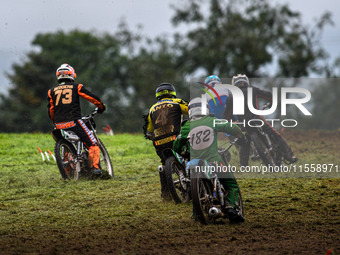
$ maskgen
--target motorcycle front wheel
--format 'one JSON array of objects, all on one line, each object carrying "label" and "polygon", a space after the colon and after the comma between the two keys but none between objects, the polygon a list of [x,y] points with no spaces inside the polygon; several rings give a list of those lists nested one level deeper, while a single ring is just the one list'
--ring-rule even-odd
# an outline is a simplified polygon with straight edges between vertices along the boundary
[{"label": "motorcycle front wheel", "polygon": [[258,135],[257,133],[251,133],[250,136],[259,155],[263,162],[266,166],[276,166],[276,163],[271,153],[265,144]]},{"label": "motorcycle front wheel", "polygon": [[111,176],[112,178],[114,175],[114,173],[112,163],[109,155],[107,151],[107,150],[104,145],[100,139],[98,139],[98,143],[100,150],[100,167],[101,169],[104,173],[105,175],[105,172]]},{"label": "motorcycle front wheel", "polygon": [[66,179],[71,179],[78,180],[79,178],[80,162],[77,162],[77,155],[76,150],[72,144],[64,140],[60,140],[56,142],[55,147],[55,154],[56,160],[59,170],[60,173],[63,179],[68,180]]},{"label": "motorcycle front wheel", "polygon": [[193,205],[193,216],[199,221],[203,224],[214,224],[215,220],[212,216],[209,215],[209,211],[213,206],[213,189],[211,181],[203,177],[202,173],[196,173],[192,170],[191,177],[191,194]]},{"label": "motorcycle front wheel", "polygon": [[186,176],[184,166],[177,161],[174,156],[173,156],[166,158],[165,165],[165,169],[164,167],[165,174],[166,184],[171,195],[173,199],[176,203],[189,202],[190,198],[190,192],[189,194],[190,186],[190,181]]}]

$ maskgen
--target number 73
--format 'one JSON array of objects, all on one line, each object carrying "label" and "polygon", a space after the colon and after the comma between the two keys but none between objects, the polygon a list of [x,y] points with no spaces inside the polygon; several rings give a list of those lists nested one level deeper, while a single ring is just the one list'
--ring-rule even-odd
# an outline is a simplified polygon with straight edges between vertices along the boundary
[{"label": "number 73", "polygon": [[61,95],[63,95],[62,100],[62,104],[70,104],[72,101],[72,89],[65,89],[63,90],[57,90],[55,93],[57,97],[56,100],[56,105],[58,105],[60,100]]}]

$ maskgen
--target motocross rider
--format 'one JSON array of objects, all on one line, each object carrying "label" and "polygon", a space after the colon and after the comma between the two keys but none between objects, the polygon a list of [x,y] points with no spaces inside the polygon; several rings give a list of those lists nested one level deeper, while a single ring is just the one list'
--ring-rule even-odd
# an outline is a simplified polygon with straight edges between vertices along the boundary
[{"label": "motocross rider", "polygon": [[[219,123],[215,117],[209,115],[209,105],[202,105],[201,98],[196,98],[191,100],[188,107],[189,111],[189,120],[182,126],[181,133],[174,142],[174,150],[178,153],[182,153],[184,148],[186,148],[186,144],[189,139],[190,145],[190,160],[197,159],[205,160],[210,163],[215,163],[219,166],[225,165],[225,164],[218,152],[217,140],[218,142],[217,133],[221,132],[227,133],[237,138],[238,138],[237,143],[242,146],[246,141],[246,139],[241,130],[236,124],[231,126],[229,122],[225,123]],[[228,190],[227,201],[226,207],[221,210],[229,217],[229,221],[234,223],[245,221],[242,215],[238,213],[238,207],[237,203],[238,199],[239,189],[233,174],[228,172],[218,172],[219,179],[225,190]],[[201,110],[205,107],[204,111]]]},{"label": "motocross rider", "polygon": [[[249,110],[247,102],[248,102],[248,91],[247,89],[250,85],[248,77],[244,74],[239,74],[232,77],[232,85],[236,86],[242,90],[244,97],[244,107],[245,111],[244,115],[237,115],[238,120],[239,122],[244,120],[247,122],[253,119],[261,119],[264,124],[262,127],[263,132],[267,133],[275,142],[279,144],[279,147],[283,154],[285,159],[289,163],[293,163],[297,162],[298,158],[294,155],[291,149],[280,133],[273,128],[262,116],[255,115]],[[272,103],[272,93],[253,86],[252,87],[253,92],[252,97],[252,102],[254,106],[258,109],[258,98],[262,98],[266,100],[270,103]],[[224,115],[224,119],[229,120],[233,119],[235,116],[233,118],[233,97],[234,96],[230,95],[227,100]],[[250,148],[249,142],[247,145],[247,149],[244,150],[244,155],[242,155],[242,165],[248,165],[249,152]]]},{"label": "motocross rider", "polygon": [[170,194],[165,185],[165,178],[163,168],[166,159],[162,151],[168,148],[172,149],[173,143],[179,133],[181,128],[182,114],[188,115],[188,102],[176,97],[176,88],[170,83],[162,83],[157,87],[155,96],[158,101],[150,109],[148,115],[144,116],[145,123],[143,128],[144,134],[146,138],[152,140],[157,154],[160,157],[162,165],[158,167],[161,185],[161,195],[164,200],[171,200]]},{"label": "motocross rider", "polygon": [[66,129],[75,132],[86,146],[89,152],[89,156],[88,160],[91,171],[94,175],[100,175],[101,171],[99,163],[100,151],[97,141],[81,118],[82,118],[79,97],[84,98],[98,107],[98,113],[102,113],[106,110],[106,106],[102,102],[100,98],[86,89],[82,84],[75,83],[76,74],[74,68],[68,64],[63,64],[57,69],[56,74],[58,85],[55,86],[48,90],[48,114],[50,118],[54,123],[57,129]]}]

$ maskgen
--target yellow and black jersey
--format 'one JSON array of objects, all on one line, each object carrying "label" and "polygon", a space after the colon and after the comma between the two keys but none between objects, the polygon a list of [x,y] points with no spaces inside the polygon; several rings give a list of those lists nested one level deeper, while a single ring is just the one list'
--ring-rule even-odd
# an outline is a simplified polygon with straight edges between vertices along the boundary
[{"label": "yellow and black jersey", "polygon": [[104,107],[99,97],[84,88],[83,84],[79,84],[69,81],[71,82],[64,82],[52,88],[48,92],[48,113],[51,119],[56,123],[71,121],[76,120],[81,118],[81,111],[80,106],[79,97],[82,97],[95,105],[100,109],[103,109]]},{"label": "yellow and black jersey", "polygon": [[156,146],[164,144],[170,142],[176,138],[180,131],[182,118],[182,114],[188,115],[188,102],[178,98],[164,98],[153,105],[150,109],[148,116],[148,120],[147,131],[153,133],[154,137],[153,141]]}]

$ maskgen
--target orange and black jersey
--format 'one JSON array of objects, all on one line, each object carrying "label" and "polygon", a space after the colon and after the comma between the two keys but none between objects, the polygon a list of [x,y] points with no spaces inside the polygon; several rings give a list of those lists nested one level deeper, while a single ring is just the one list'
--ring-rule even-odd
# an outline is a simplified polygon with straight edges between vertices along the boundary
[{"label": "orange and black jersey", "polygon": [[48,113],[50,118],[56,123],[71,121],[76,120],[82,118],[81,113],[79,97],[82,97],[95,105],[100,109],[104,108],[103,104],[98,96],[85,89],[83,85],[72,82],[62,82],[62,83],[52,88],[48,92]]},{"label": "orange and black jersey", "polygon": [[154,134],[154,141],[155,141],[171,136],[179,134],[181,126],[182,114],[188,115],[188,102],[178,98],[164,98],[156,103],[151,107],[149,112],[148,119],[147,131]]}]

